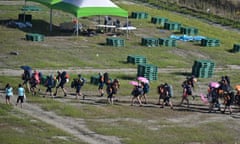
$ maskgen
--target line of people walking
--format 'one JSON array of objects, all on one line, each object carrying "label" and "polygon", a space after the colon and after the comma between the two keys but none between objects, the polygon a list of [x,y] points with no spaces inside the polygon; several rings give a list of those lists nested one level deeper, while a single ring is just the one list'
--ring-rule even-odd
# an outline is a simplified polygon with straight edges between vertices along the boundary
[{"label": "line of people walking", "polygon": [[[25,84],[27,90],[34,95],[36,94],[37,90],[39,91],[38,85],[43,84],[46,88],[45,95],[42,97],[49,96],[57,96],[59,88],[61,88],[65,97],[67,96],[67,92],[65,88],[65,84],[69,81],[70,75],[65,71],[62,72],[58,71],[57,72],[56,78],[53,74],[47,75],[43,81],[43,74],[36,71],[32,73],[24,70],[24,72],[22,76],[23,82],[22,84],[19,84],[18,93],[18,99],[16,103],[17,104],[21,101],[21,107],[24,101],[25,91],[23,87]],[[219,82],[210,82],[208,86],[208,90],[206,96],[201,97],[201,99],[208,99],[206,100],[202,100],[209,104],[209,112],[212,112],[218,110],[223,113],[228,110],[231,115],[232,111],[231,105],[236,104],[240,106],[240,85],[234,89],[237,91],[235,96],[234,91],[230,84],[230,78],[227,76],[223,76]],[[98,91],[100,97],[104,96],[106,91],[107,96],[107,100],[109,104],[113,104],[115,96],[120,88],[120,81],[117,79],[110,79],[108,73],[99,73]],[[148,103],[147,97],[150,90],[150,83],[146,78],[142,77],[137,77],[138,81],[135,83],[130,83],[134,86],[131,92],[132,97],[131,101],[131,105],[135,105],[137,103],[141,106]],[[175,108],[172,102],[173,93],[173,89],[172,85],[167,83],[163,83],[157,87],[157,91],[159,95],[158,103],[162,109],[163,108],[168,105],[171,109]],[[189,100],[189,96],[193,96],[192,97],[194,101],[195,97],[192,93],[193,90],[197,81],[197,79],[193,76],[187,78],[181,83],[182,89],[182,95],[180,103],[181,106],[185,101],[188,108],[190,107]],[[78,74],[77,78],[74,78],[71,83],[71,88],[75,88],[76,99],[82,96],[84,100],[85,98],[84,94],[82,94],[81,90],[87,80],[81,76],[83,75]],[[10,99],[13,94],[13,88],[8,83],[5,88],[6,90],[6,104],[10,104]],[[53,92],[52,88],[55,88],[55,92]],[[106,89],[103,88],[106,84]]]}]

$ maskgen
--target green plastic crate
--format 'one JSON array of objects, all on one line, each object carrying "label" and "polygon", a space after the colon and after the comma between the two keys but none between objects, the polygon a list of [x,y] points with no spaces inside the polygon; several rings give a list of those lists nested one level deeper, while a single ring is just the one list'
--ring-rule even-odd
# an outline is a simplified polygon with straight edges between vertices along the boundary
[{"label": "green plastic crate", "polygon": [[234,53],[239,52],[240,52],[240,44],[234,44],[233,47],[232,52],[236,52]]},{"label": "green plastic crate", "polygon": [[148,17],[148,13],[144,12],[132,12],[131,14],[131,18],[138,19],[147,19]]},{"label": "green plastic crate", "polygon": [[175,39],[167,38],[160,38],[159,40],[159,44],[163,46],[172,47],[176,47],[177,46],[176,41]]},{"label": "green plastic crate", "polygon": [[209,60],[195,60],[193,65],[192,68],[192,75],[193,75],[200,78],[209,78],[213,76],[214,71],[215,67],[215,63]]},{"label": "green plastic crate", "polygon": [[210,47],[216,47],[220,46],[220,40],[219,39],[209,38],[204,38],[206,39],[202,39],[201,42],[201,46]]},{"label": "green plastic crate", "polygon": [[26,40],[31,41],[44,41],[44,35],[35,33],[27,33],[26,36]]},{"label": "green plastic crate", "polygon": [[181,34],[192,35],[197,35],[198,33],[198,29],[193,27],[182,27],[181,26],[180,31]]},{"label": "green plastic crate", "polygon": [[42,9],[37,6],[24,6],[20,9],[23,11],[40,11]]},{"label": "green plastic crate", "polygon": [[106,39],[106,44],[110,46],[120,47],[124,47],[125,45],[125,40],[121,38],[111,37],[110,37]]},{"label": "green plastic crate", "polygon": [[137,76],[141,76],[147,78],[149,80],[157,80],[158,78],[158,67],[154,65],[150,64],[140,64],[138,65]]},{"label": "green plastic crate", "polygon": [[146,64],[147,62],[147,61],[146,57],[139,55],[128,55],[127,59],[127,63],[138,64]]},{"label": "green plastic crate", "polygon": [[156,24],[160,24],[158,25],[164,26],[164,23],[168,21],[168,19],[163,17],[152,17],[151,19],[151,23]]},{"label": "green plastic crate", "polygon": [[151,47],[155,47],[159,46],[159,39],[157,38],[142,38],[141,40],[141,44],[144,46]]},{"label": "green plastic crate", "polygon": [[179,31],[181,27],[181,24],[176,22],[170,22],[168,21],[164,23],[164,29],[176,31]]}]

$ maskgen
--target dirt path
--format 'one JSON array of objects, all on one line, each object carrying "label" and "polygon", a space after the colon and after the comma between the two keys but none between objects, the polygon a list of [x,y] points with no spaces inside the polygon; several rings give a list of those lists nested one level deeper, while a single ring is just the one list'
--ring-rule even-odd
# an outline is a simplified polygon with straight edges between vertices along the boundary
[{"label": "dirt path", "polygon": [[[95,132],[88,129],[85,123],[84,119],[67,117],[61,116],[56,115],[54,112],[49,111],[45,111],[38,106],[34,104],[24,103],[23,107],[22,109],[18,107],[19,111],[33,117],[41,120],[42,121],[58,128],[69,133],[78,138],[82,141],[86,142],[90,144],[121,144],[120,139],[116,137],[112,136],[106,136],[98,134]],[[4,97],[4,92],[0,91],[0,100],[3,104],[5,100]],[[17,97],[15,96],[11,99],[12,103],[14,103],[15,102]]]},{"label": "dirt path", "polygon": [[[80,73],[87,74],[92,73],[96,74],[100,72],[120,72],[124,74],[128,74],[137,73],[137,69],[135,68],[119,68],[105,69],[87,68],[73,67],[69,67],[71,68],[61,69],[58,70],[62,71],[66,71],[69,73],[76,74]],[[4,69],[0,69],[0,76],[21,76],[21,75],[23,72],[23,70],[19,68],[20,69],[6,69],[2,68]],[[191,72],[191,68],[187,69],[188,68],[158,68],[158,72],[163,73],[181,72]],[[240,66],[234,65],[228,65],[224,68],[220,68],[222,67],[215,68],[216,71],[233,70],[240,70]],[[43,73],[44,74],[50,74],[52,73],[54,74],[58,71],[55,69],[35,69],[38,71]]]}]

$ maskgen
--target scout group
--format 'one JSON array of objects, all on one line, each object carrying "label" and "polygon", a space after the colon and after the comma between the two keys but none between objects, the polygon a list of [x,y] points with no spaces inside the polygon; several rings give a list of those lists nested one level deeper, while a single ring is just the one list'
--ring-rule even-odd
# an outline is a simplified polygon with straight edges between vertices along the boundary
[{"label": "scout group", "polygon": [[[61,88],[65,97],[67,96],[67,92],[64,86],[69,80],[69,74],[65,71],[62,72],[58,71],[56,76],[52,75],[45,76],[37,71],[31,72],[31,69],[25,69],[22,77],[23,83],[19,84],[17,92],[18,96],[16,103],[17,106],[20,101],[21,108],[23,103],[26,98],[25,91],[30,92],[34,95],[40,90],[38,85],[43,84],[46,88],[45,93],[42,97],[48,96],[57,97],[58,89]],[[208,86],[208,92],[206,96],[202,95],[200,97],[203,103],[206,103],[209,107],[209,113],[217,110],[224,114],[227,109],[229,114],[233,113],[231,105],[235,104],[236,105],[240,106],[240,85],[235,86],[235,90],[231,87],[230,78],[227,76],[222,76],[220,81],[216,82],[210,82]],[[131,81],[128,83],[134,86],[131,92],[132,97],[131,101],[131,105],[139,104],[140,107],[147,103],[147,96],[150,89],[150,85],[148,79],[142,77],[138,77],[136,81]],[[106,93],[109,104],[113,104],[114,100],[114,96],[118,91],[120,87],[120,83],[118,79],[110,79],[107,73],[99,73],[98,88],[100,98]],[[157,89],[159,96],[158,103],[162,109],[165,106],[169,106],[172,110],[174,107],[171,99],[173,95],[173,90],[172,85],[166,83],[158,85]],[[197,80],[194,76],[186,78],[181,84],[182,90],[182,98],[179,105],[182,105],[184,101],[189,109],[189,96],[196,97],[192,95],[192,91]],[[85,96],[81,93],[81,89],[84,85],[86,81],[80,74],[71,81],[71,88],[74,88],[76,91],[75,95],[77,100],[81,95],[84,100]],[[8,83],[5,87],[6,97],[6,104],[10,104],[10,99],[13,94],[13,90],[12,86]],[[106,84],[106,89],[103,88]]]}]

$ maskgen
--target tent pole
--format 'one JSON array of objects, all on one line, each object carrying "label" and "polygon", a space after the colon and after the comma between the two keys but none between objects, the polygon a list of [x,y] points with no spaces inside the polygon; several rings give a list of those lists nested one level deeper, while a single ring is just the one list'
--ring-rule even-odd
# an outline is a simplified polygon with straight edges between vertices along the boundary
[{"label": "tent pole", "polygon": [[[24,15],[23,20],[25,23],[25,8],[24,11]],[[24,9],[26,6],[26,0],[24,0]]]},{"label": "tent pole", "polygon": [[52,8],[50,8],[50,32],[52,32]]},{"label": "tent pole", "polygon": [[127,19],[127,40],[128,38],[128,32],[129,34],[128,25],[128,16]]},{"label": "tent pole", "polygon": [[78,19],[77,17],[77,22],[76,27],[77,37],[78,35],[78,26],[79,28],[78,23]]}]

